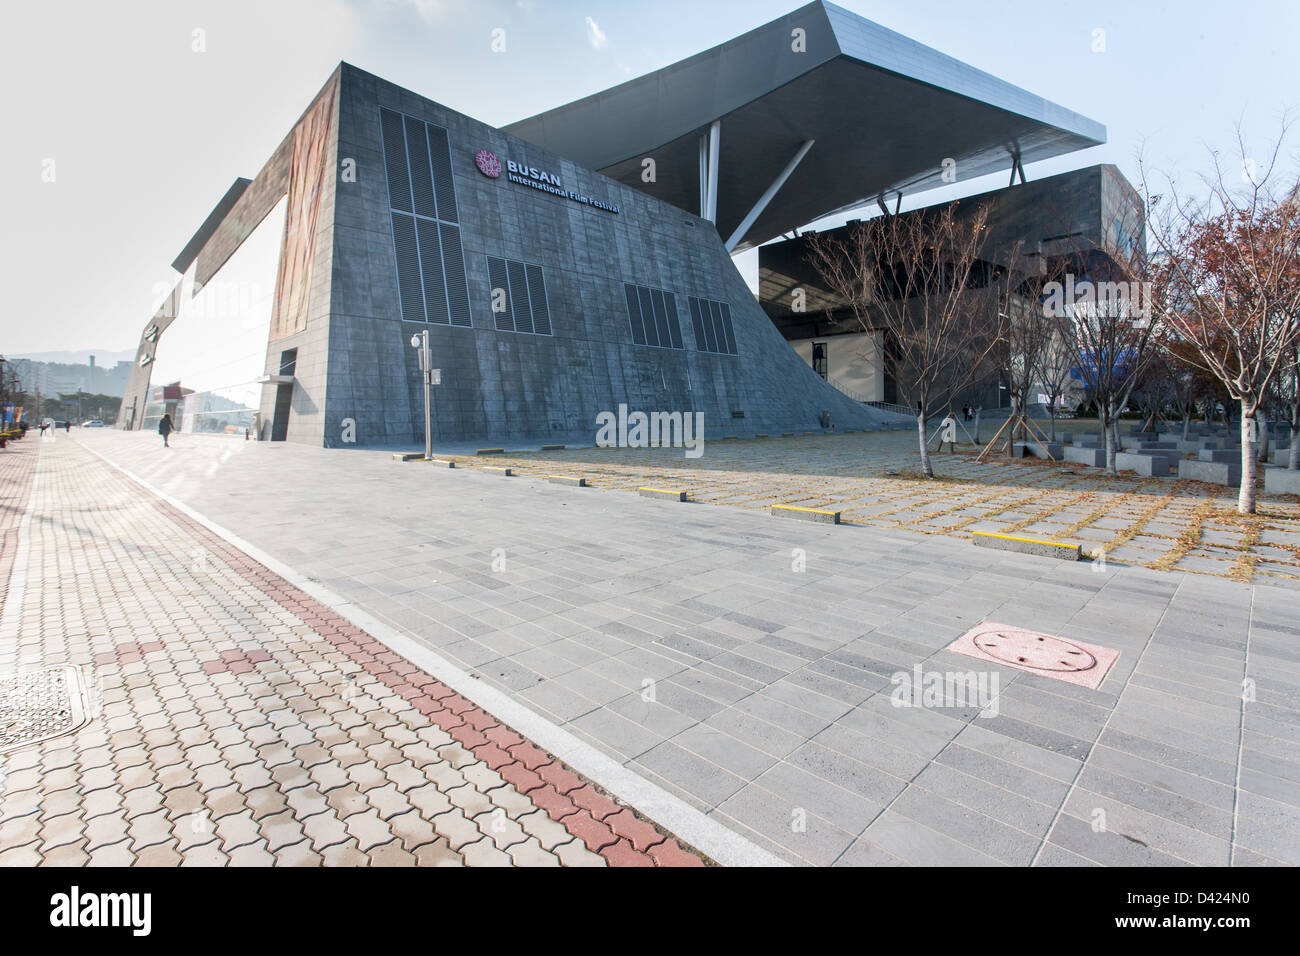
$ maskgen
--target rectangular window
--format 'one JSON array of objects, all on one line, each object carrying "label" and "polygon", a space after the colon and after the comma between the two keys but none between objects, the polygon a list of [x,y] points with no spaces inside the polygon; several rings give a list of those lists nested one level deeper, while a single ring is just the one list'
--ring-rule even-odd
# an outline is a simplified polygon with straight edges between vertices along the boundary
[{"label": "rectangular window", "polygon": [[683,348],[679,314],[674,293],[625,283],[625,292],[631,333],[634,344],[677,349]]},{"label": "rectangular window", "polygon": [[688,305],[691,316],[697,350],[711,353],[735,355],[738,353],[730,306],[726,303],[688,296]]},{"label": "rectangular window", "polygon": [[543,335],[552,334],[543,270],[536,265],[489,256],[487,260],[489,277],[491,284],[490,299],[495,325],[498,331],[527,333]]},{"label": "rectangular window", "polygon": [[401,314],[404,321],[472,327],[449,148],[447,130],[381,107],[381,130],[385,169],[388,185]]}]

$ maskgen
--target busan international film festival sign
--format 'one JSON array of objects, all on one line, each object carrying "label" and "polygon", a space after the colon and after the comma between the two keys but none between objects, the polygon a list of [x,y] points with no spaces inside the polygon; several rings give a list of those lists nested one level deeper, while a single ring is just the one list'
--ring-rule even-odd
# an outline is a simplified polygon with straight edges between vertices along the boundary
[{"label": "busan international film festival sign", "polygon": [[496,179],[505,171],[510,182],[530,187],[586,205],[616,214],[620,212],[619,207],[580,193],[566,189],[555,174],[533,167],[528,167],[508,159],[503,170],[502,161],[491,151],[482,148],[475,155],[475,162],[481,173],[489,178]]}]

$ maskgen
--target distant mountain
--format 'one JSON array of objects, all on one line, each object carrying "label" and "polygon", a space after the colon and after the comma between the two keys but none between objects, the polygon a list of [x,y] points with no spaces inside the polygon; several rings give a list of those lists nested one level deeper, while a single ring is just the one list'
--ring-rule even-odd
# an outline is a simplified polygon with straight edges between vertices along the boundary
[{"label": "distant mountain", "polygon": [[133,361],[135,356],[135,350],[108,350],[84,349],[82,350],[42,352],[40,353],[21,353],[6,355],[5,358],[16,359],[26,359],[34,361],[66,364],[85,365],[89,364],[89,356],[94,355],[97,367],[108,369],[120,361]]}]

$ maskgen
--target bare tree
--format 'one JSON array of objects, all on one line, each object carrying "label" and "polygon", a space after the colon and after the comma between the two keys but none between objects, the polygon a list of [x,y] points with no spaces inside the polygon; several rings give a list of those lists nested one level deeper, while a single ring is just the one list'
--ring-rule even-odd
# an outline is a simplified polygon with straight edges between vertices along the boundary
[{"label": "bare tree", "polygon": [[1079,350],[1073,323],[1066,321],[1051,321],[1052,338],[1044,352],[1042,363],[1042,383],[1048,402],[1050,421],[1050,439],[1054,442],[1057,437],[1056,429],[1057,409],[1071,391],[1077,366]]},{"label": "bare tree", "polygon": [[1092,400],[1098,407],[1106,449],[1106,467],[1110,474],[1117,475],[1116,457],[1119,449],[1118,419],[1160,346],[1162,337],[1159,324],[1152,320],[1151,297],[1146,258],[1138,252],[1127,258],[1113,251],[1107,275],[1080,279],[1071,275],[1044,301],[1044,309],[1067,316],[1079,349],[1079,371]]},{"label": "bare tree", "polygon": [[1009,266],[1000,266],[994,271],[1004,335],[994,353],[1011,400],[1011,416],[1005,429],[1007,453],[1011,454],[1015,438],[1028,439],[1027,415],[1033,389],[1041,380],[1056,321],[1044,315],[1040,305],[1046,267],[1041,258],[1023,259],[1020,254],[1021,245],[1017,242],[1001,259]]},{"label": "bare tree", "polygon": [[1182,343],[1173,341],[1166,344],[1164,366],[1169,377],[1172,402],[1183,424],[1182,438],[1185,442],[1189,439],[1191,420],[1205,392],[1199,371],[1185,356],[1186,348]]},{"label": "bare tree", "polygon": [[962,391],[991,372],[993,353],[1006,328],[992,279],[992,266],[980,258],[987,238],[987,207],[957,216],[952,204],[902,215],[883,215],[852,226],[845,235],[809,234],[809,259],[829,290],[849,305],[863,331],[884,330],[884,368],[895,380],[900,398],[916,413],[920,462],[925,477],[934,477],[927,437],[927,419]]},{"label": "bare tree", "polygon": [[[1150,233],[1161,253],[1161,293],[1156,302],[1173,334],[1190,346],[1191,360],[1220,381],[1230,400],[1239,405],[1241,422],[1241,480],[1237,510],[1245,515],[1256,511],[1257,414],[1275,379],[1289,366],[1300,338],[1300,204],[1297,200],[1294,171],[1288,175],[1280,168],[1289,124],[1285,121],[1264,165],[1256,166],[1238,126],[1236,138],[1237,154],[1228,173],[1218,153],[1212,153],[1210,173],[1203,177],[1203,198],[1181,196],[1171,176],[1164,176],[1170,198],[1152,197],[1143,171],[1143,190],[1151,210]],[[1286,176],[1285,190],[1278,184]]]}]

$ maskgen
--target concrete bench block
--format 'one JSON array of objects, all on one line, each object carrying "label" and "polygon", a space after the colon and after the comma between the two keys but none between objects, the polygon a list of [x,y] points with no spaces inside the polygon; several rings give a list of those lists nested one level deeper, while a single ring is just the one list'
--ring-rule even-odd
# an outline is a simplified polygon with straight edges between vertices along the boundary
[{"label": "concrete bench block", "polygon": [[1284,467],[1271,467],[1265,470],[1265,492],[1272,494],[1300,495],[1300,470],[1290,470]]},{"label": "concrete bench block", "polygon": [[781,505],[772,505],[770,513],[774,516],[780,516],[821,523],[840,524],[841,513],[836,511]]},{"label": "concrete bench block", "polygon": [[972,533],[972,541],[976,546],[1077,562],[1081,557],[1081,545],[1019,536],[977,531]]},{"label": "concrete bench block", "polygon": [[1217,449],[1203,448],[1198,453],[1198,460],[1203,462],[1224,463],[1240,462],[1241,453],[1239,449]]},{"label": "concrete bench block", "polygon": [[1163,455],[1134,452],[1122,452],[1116,455],[1116,466],[1118,470],[1131,470],[1142,476],[1149,477],[1159,477],[1169,475],[1171,470],[1169,459]]},{"label": "concrete bench block", "polygon": [[1034,440],[1027,442],[1018,442],[1014,444],[1013,457],[1034,457],[1042,459],[1062,460],[1063,450],[1062,444],[1055,442],[1042,442]]},{"label": "concrete bench block", "polygon": [[1105,467],[1105,449],[1097,448],[1083,447],[1076,445],[1065,448],[1063,453],[1065,461],[1095,467]]},{"label": "concrete bench block", "polygon": [[643,497],[671,500],[683,502],[687,500],[687,492],[683,490],[673,490],[645,487],[638,489],[638,494]]},{"label": "concrete bench block", "polygon": [[579,477],[555,475],[550,475],[547,480],[551,483],[582,487],[589,487],[585,477]]},{"label": "concrete bench block", "polygon": [[1240,485],[1241,470],[1239,461],[1211,461],[1196,459],[1179,462],[1178,474],[1180,478],[1227,486]]}]

